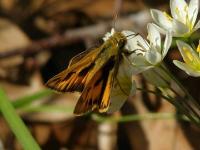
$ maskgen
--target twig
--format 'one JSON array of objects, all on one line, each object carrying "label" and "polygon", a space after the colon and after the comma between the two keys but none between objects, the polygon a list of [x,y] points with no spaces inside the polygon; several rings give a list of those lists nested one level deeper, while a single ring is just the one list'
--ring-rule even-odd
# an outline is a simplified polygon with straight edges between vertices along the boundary
[{"label": "twig", "polygon": [[104,121],[111,122],[122,122],[120,123],[124,122],[137,121],[145,120],[158,119],[178,119],[186,121],[190,121],[187,117],[187,116],[175,114],[176,113],[147,113],[143,114],[134,114],[117,117],[113,116],[107,117],[96,114],[94,114],[92,115],[92,119],[98,122],[106,122]]},{"label": "twig", "polygon": [[[3,52],[0,53],[0,59],[18,55],[29,56],[43,51],[48,50],[48,51],[53,50],[52,47],[61,46],[61,45],[65,45],[68,43],[76,43],[77,41],[84,40],[86,36],[87,37],[95,39],[102,37],[105,33],[109,31],[112,26],[112,21],[108,22],[104,22],[94,25],[80,28],[72,30],[67,31],[63,34],[59,34],[51,36],[51,37],[36,41],[34,41],[28,46],[24,48],[16,49]],[[140,31],[139,29],[143,30],[138,25],[138,29],[136,25],[134,20],[138,18],[141,13],[147,14],[149,13],[145,11],[138,14],[131,15],[125,18],[121,18],[117,21],[119,21],[118,26],[119,30],[123,30],[124,29],[129,30],[133,30],[133,28],[135,32],[139,32]]]}]

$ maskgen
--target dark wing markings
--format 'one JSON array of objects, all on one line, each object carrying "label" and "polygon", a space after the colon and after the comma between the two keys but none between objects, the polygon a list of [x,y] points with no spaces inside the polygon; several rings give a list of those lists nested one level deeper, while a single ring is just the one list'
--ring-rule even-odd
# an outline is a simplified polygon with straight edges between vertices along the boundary
[{"label": "dark wing markings", "polygon": [[110,92],[113,82],[113,78],[115,65],[115,61],[114,57],[111,57],[104,65],[101,69],[96,72],[93,77],[85,87],[78,101],[74,110],[74,113],[78,115],[80,115],[88,112],[94,110],[96,110],[100,112],[104,112],[107,110],[110,103],[109,100],[110,96]]}]

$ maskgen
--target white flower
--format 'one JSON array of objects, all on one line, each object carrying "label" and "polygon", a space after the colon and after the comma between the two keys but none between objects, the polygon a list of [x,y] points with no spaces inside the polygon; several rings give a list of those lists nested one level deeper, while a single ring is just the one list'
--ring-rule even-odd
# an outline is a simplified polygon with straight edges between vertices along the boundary
[{"label": "white flower", "polygon": [[161,36],[154,24],[150,23],[149,23],[147,27],[148,31],[148,37],[149,43],[144,39],[140,36],[135,37],[129,40],[127,46],[128,44],[129,49],[131,49],[135,51],[135,53],[131,55],[131,59],[130,59],[133,65],[135,65],[135,69],[134,74],[136,74],[146,70],[155,66],[156,66],[158,63],[159,65],[166,55],[170,47],[172,40],[171,32],[167,32],[163,46],[161,44]]},{"label": "white flower", "polygon": [[186,37],[190,35],[195,31],[200,28],[200,21],[195,25],[198,13],[199,7],[199,0],[190,0],[190,3],[188,4],[184,1],[186,0],[170,0],[170,4],[171,12],[172,17],[165,12],[160,11],[155,9],[151,9],[151,15],[153,19],[159,27],[158,28],[163,32],[165,32],[171,30],[174,37]]},{"label": "white flower", "polygon": [[[127,59],[124,55],[124,58],[121,62],[116,79],[118,79],[114,81],[114,85],[111,90],[110,101],[111,103],[108,112],[113,112],[120,109],[120,108],[124,103],[127,99],[129,95],[133,95],[134,94],[136,90],[136,86],[134,82],[132,80],[132,75],[140,73],[148,69],[152,68],[163,60],[166,55],[169,48],[171,44],[172,38],[171,33],[167,32],[163,47],[161,44],[161,36],[154,24],[148,24],[148,37],[149,43],[144,39],[140,36],[131,31],[122,31],[122,35],[123,33],[127,38],[127,42],[124,49],[130,52],[134,52]],[[115,32],[113,28],[110,33],[106,33],[106,34],[103,39],[105,41],[109,39]]]},{"label": "white flower", "polygon": [[183,57],[184,63],[179,61],[175,60],[173,62],[176,66],[185,71],[188,75],[196,77],[200,77],[200,43],[197,49],[196,50],[196,51],[193,49],[186,43],[182,41],[177,41],[177,45],[182,56]]}]

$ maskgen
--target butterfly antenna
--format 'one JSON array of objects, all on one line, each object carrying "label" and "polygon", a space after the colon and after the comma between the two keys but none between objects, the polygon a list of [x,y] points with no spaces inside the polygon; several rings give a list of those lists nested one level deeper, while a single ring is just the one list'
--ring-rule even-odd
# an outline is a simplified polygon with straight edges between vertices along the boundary
[{"label": "butterfly antenna", "polygon": [[121,11],[122,1],[123,0],[115,0],[114,9],[113,15],[114,13],[113,17],[113,21],[112,26],[113,28],[117,29],[116,24],[118,17]]}]

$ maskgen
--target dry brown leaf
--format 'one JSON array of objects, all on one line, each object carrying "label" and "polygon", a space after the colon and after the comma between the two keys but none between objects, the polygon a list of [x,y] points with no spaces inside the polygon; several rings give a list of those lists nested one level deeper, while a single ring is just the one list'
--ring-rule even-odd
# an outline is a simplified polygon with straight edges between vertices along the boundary
[{"label": "dry brown leaf", "polygon": [[[30,40],[29,39],[26,35],[18,26],[11,22],[6,19],[2,18],[0,18],[0,53],[4,53],[15,50],[16,49],[25,47],[29,45],[30,44]],[[16,56],[9,58],[5,59],[1,59],[0,61],[0,65],[2,68],[11,66],[15,66],[23,62],[23,57],[21,56]]]},{"label": "dry brown leaf", "polygon": [[0,18],[0,52],[10,51],[11,50],[25,47],[29,45],[30,44],[30,40],[29,39],[26,35],[18,26],[11,22],[6,19],[2,18]]}]

